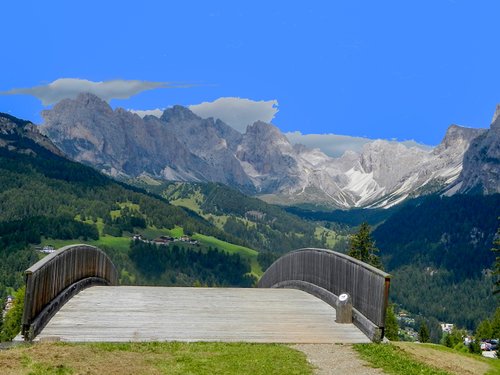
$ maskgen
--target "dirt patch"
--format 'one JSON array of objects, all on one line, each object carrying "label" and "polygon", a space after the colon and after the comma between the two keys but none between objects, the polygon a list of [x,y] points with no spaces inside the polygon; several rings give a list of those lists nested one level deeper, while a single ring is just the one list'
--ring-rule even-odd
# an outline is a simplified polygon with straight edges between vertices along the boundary
[{"label": "dirt patch", "polygon": [[478,359],[470,358],[466,356],[441,350],[431,348],[424,345],[413,344],[401,342],[393,342],[393,344],[397,346],[419,361],[454,374],[463,375],[480,375],[484,374],[490,370],[490,366]]},{"label": "dirt patch", "polygon": [[351,345],[335,344],[300,344],[290,346],[306,354],[308,360],[315,368],[315,374],[322,375],[348,374],[372,375],[385,374],[382,370],[373,368],[366,362],[360,359],[358,355],[353,349]]}]

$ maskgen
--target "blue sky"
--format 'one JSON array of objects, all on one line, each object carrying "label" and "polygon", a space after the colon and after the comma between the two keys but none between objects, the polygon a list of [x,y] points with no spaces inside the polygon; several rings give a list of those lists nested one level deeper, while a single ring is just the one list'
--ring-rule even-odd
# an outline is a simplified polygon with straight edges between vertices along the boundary
[{"label": "blue sky", "polygon": [[[364,137],[406,140],[411,139],[428,144],[438,144],[450,123],[487,128],[500,98],[500,59],[498,17],[500,13],[500,1],[316,1],[312,2],[264,1],[239,2],[231,1],[144,1],[139,2],[125,1],[10,1],[1,3],[0,42],[0,91],[44,85],[60,78],[77,78],[95,81],[106,81],[116,79],[187,83],[191,87],[177,88],[160,88],[142,92],[128,99],[112,100],[111,105],[137,109],[163,108],[175,104],[190,105],[225,97],[238,97],[256,100],[278,100],[279,110],[272,122],[285,131],[299,131],[303,133],[330,133]],[[0,111],[39,122],[39,113],[43,106],[39,99],[26,95],[0,95]]]}]

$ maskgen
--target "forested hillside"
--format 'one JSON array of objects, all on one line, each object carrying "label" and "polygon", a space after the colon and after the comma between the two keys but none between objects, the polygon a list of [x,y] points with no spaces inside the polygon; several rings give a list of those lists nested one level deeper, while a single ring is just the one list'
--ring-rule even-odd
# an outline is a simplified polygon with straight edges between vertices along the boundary
[{"label": "forested hillside", "polygon": [[[246,242],[228,234],[192,212],[169,204],[162,198],[114,181],[91,168],[62,157],[48,139],[40,135],[32,124],[6,115],[0,114],[0,241],[0,299],[23,284],[22,272],[42,256],[34,247],[39,243],[64,244],[74,242],[86,242],[109,245],[103,246],[120,268],[122,278],[128,282],[140,282],[147,279],[153,280],[156,275],[148,275],[143,272],[144,261],[138,262],[134,255],[134,247],[129,251],[130,236],[137,230],[144,230],[153,236],[175,232],[190,235],[197,233],[209,239],[214,238],[242,245]],[[244,261],[237,255],[229,256],[201,243],[198,249],[196,273],[184,275],[181,284],[190,286],[195,281],[228,285],[248,285],[248,281],[242,277],[249,271],[248,261]],[[234,274],[227,277],[218,275],[217,264],[227,262],[237,266],[235,272],[242,272],[238,279]],[[219,261],[211,263],[206,261],[203,254],[208,252]],[[175,270],[180,274],[193,271],[188,267]],[[165,245],[157,251],[163,252],[170,251]],[[181,248],[177,260],[185,256]],[[173,265],[165,263],[165,268]]]},{"label": "forested hillside", "polygon": [[174,204],[186,207],[196,212],[228,234],[239,238],[247,243],[250,247],[268,252],[280,254],[296,249],[306,247],[334,247],[336,240],[336,235],[333,231],[302,219],[295,215],[289,213],[279,207],[265,203],[260,199],[249,197],[236,190],[221,184],[209,183],[164,183],[160,185],[141,184],[146,188],[158,193]]},{"label": "forested hillside", "polygon": [[481,320],[489,316],[494,309],[495,301],[491,293],[493,282],[491,274],[495,257],[491,250],[494,237],[499,224],[500,210],[500,194],[486,196],[476,195],[456,195],[452,197],[431,196],[416,205],[406,205],[389,218],[373,232],[385,266],[394,276],[391,286],[391,296],[394,301],[410,311],[443,321],[449,321],[463,327],[472,328]]}]

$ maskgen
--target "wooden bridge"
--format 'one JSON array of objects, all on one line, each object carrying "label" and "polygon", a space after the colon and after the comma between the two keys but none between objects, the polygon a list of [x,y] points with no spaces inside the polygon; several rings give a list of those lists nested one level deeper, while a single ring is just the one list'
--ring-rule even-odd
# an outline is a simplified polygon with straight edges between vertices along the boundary
[{"label": "wooden bridge", "polygon": [[26,290],[22,334],[25,340],[98,341],[229,341],[303,343],[356,343],[382,340],[384,332],[384,322],[389,290],[390,276],[380,270],[343,254],[323,249],[302,249],[291,252],[278,259],[265,273],[260,280],[257,288],[194,288],[117,286],[117,271],[107,255],[96,247],[85,245],[71,245],[63,248],[41,260],[26,271]]}]

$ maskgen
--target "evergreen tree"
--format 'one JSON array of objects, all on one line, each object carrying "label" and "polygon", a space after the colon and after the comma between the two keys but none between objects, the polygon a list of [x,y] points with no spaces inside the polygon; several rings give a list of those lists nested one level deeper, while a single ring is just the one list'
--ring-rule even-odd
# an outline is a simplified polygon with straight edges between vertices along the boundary
[{"label": "evergreen tree", "polygon": [[371,230],[367,222],[363,222],[360,227],[358,232],[350,237],[348,255],[355,258],[372,265],[380,269],[383,268],[379,258],[376,254],[379,250],[375,245],[375,243],[370,234]]},{"label": "evergreen tree", "polygon": [[491,320],[492,334],[492,338],[500,338],[500,307],[497,307],[493,316]]},{"label": "evergreen tree", "polygon": [[399,327],[394,311],[394,306],[393,304],[389,304],[386,311],[385,326],[385,337],[390,340],[394,341],[398,341],[398,331]]},{"label": "evergreen tree", "polygon": [[425,322],[422,322],[422,323],[419,330],[418,337],[419,341],[422,343],[426,343],[430,341],[430,337],[429,330]]},{"label": "evergreen tree", "polygon": [[492,251],[494,252],[496,256],[494,273],[497,277],[497,279],[495,282],[496,290],[495,288],[494,294],[500,293],[500,226],[499,226],[496,233],[495,239],[494,239]]},{"label": "evergreen tree", "polygon": [[4,307],[3,300],[1,304],[0,302],[0,340],[1,342],[1,338],[2,334],[1,333],[3,329],[3,309]]},{"label": "evergreen tree", "polygon": [[15,292],[13,306],[6,314],[2,329],[0,333],[0,341],[10,341],[21,331],[22,318],[24,303],[25,288],[24,286]]},{"label": "evergreen tree", "polygon": [[444,344],[445,346],[451,348],[453,348],[455,345],[453,338],[451,334],[447,333],[446,335],[445,333]]},{"label": "evergreen tree", "polygon": [[489,320],[487,319],[481,322],[478,326],[476,331],[475,338],[480,340],[483,339],[491,339],[492,337],[492,326]]},{"label": "evergreen tree", "polygon": [[478,341],[476,340],[475,340],[469,343],[469,352],[473,354],[481,354],[481,348]]},{"label": "evergreen tree", "polygon": [[464,337],[468,334],[466,330],[460,329],[454,327],[450,333],[446,333],[442,342],[445,346],[452,348],[453,348],[460,344],[461,344],[462,346]]}]

